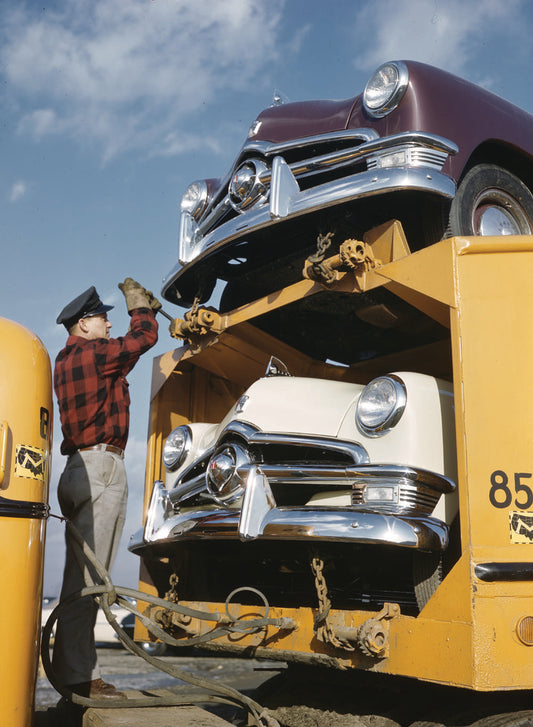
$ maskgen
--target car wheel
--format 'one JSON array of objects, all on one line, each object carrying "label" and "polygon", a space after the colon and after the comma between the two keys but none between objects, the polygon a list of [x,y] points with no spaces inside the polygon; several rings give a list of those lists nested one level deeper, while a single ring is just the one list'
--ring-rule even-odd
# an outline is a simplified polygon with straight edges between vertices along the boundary
[{"label": "car wheel", "polygon": [[139,643],[144,652],[152,656],[162,656],[166,651],[167,645],[163,642],[154,642],[147,641]]},{"label": "car wheel", "polygon": [[491,164],[480,164],[471,168],[460,183],[450,209],[446,238],[457,235],[475,236],[522,235],[533,234],[533,196],[528,188],[519,178],[501,167]]}]

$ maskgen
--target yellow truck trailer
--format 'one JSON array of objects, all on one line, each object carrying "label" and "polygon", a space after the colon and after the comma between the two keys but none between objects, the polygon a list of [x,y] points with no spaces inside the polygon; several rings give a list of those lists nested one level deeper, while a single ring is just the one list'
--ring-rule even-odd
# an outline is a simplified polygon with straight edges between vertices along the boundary
[{"label": "yellow truck trailer", "polygon": [[48,514],[48,495],[53,417],[50,361],[45,348],[37,336],[22,325],[0,317],[0,335],[2,342],[0,353],[0,549],[1,553],[0,580],[5,607],[0,643],[2,670],[2,685],[0,708],[3,724],[15,727],[30,727],[32,720],[39,651],[45,531]]}]

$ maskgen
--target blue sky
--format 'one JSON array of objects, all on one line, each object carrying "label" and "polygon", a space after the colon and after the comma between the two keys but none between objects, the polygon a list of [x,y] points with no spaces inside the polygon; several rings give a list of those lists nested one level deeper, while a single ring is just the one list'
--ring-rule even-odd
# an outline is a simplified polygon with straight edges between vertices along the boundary
[{"label": "blue sky", "polygon": [[[42,339],[53,360],[65,341],[65,331],[54,323],[58,312],[67,302],[94,283],[105,302],[114,303],[112,336],[126,332],[128,321],[117,283],[130,275],[158,294],[162,279],[176,262],[179,197],[193,179],[222,175],[230,165],[257,113],[271,102],[275,90],[292,101],[316,98],[348,98],[360,92],[374,67],[390,59],[413,59],[436,65],[482,85],[533,113],[533,91],[529,71],[533,64],[533,4],[526,0],[215,0],[187,0],[0,0],[0,236],[3,258],[0,273],[0,314],[30,328]],[[132,424],[127,453],[130,496],[124,543],[112,575],[117,584],[135,586],[138,562],[125,548],[130,534],[140,526],[151,357],[148,353],[129,376],[132,394]],[[51,596],[59,591],[63,558],[63,526],[51,519],[48,529],[44,590]],[[60,426],[56,415],[50,504],[59,513],[54,490],[65,462],[59,454]],[[176,346],[162,318],[160,340],[153,352],[159,354]],[[168,303],[163,307],[176,317],[184,311]]]}]

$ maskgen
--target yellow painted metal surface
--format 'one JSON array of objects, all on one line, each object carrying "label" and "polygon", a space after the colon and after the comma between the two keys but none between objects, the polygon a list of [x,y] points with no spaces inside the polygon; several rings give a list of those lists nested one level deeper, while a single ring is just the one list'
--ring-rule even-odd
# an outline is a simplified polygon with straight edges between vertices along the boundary
[{"label": "yellow painted metal surface", "polygon": [[[0,586],[4,608],[0,631],[0,662],[2,666],[0,686],[0,722],[11,727],[26,727],[31,725],[39,648],[45,527],[46,517],[30,517],[31,510],[26,503],[47,503],[50,466],[50,447],[52,432],[52,403],[50,361],[43,344],[32,332],[14,322],[0,318],[0,419],[0,471],[2,480],[0,488]],[[18,516],[14,516],[17,503],[21,503]]]},{"label": "yellow painted metal surface", "polygon": [[[272,609],[270,615],[293,617],[299,627],[291,633],[242,636],[239,644],[309,655],[322,654],[341,660],[343,665],[408,676],[485,691],[531,688],[533,681],[533,646],[524,645],[515,630],[521,617],[533,617],[533,581],[512,578],[482,582],[475,566],[500,563],[517,572],[514,564],[533,564],[533,377],[533,237],[497,237],[493,238],[454,238],[411,254],[404,252],[390,255],[374,271],[361,277],[345,275],[338,282],[339,289],[348,290],[351,282],[353,294],[381,285],[450,329],[450,343],[441,348],[404,351],[386,361],[400,360],[404,370],[423,371],[440,368],[436,353],[441,350],[442,367],[453,380],[455,398],[461,543],[461,556],[418,617],[397,616],[390,621],[389,653],[383,659],[369,659],[357,651],[342,653],[318,641],[313,634],[313,609]],[[255,378],[270,354],[292,357],[290,368],[294,373],[315,376],[340,375],[320,362],[314,362],[255,330],[232,326],[245,319],[253,323],[254,304],[259,315],[269,304],[264,299],[225,318],[226,329],[193,350],[185,349],[180,361],[171,353],[153,399],[151,429],[151,463],[147,471],[147,490],[151,487],[160,459],[160,445],[153,446],[155,438],[170,431],[162,425],[161,412],[167,410],[164,388],[175,378],[189,376],[189,382],[179,389],[181,398],[172,415],[175,421],[196,421],[197,403],[216,384],[226,384],[226,403]],[[342,370],[346,380],[365,380],[384,371],[385,362],[376,360]],[[375,614],[363,611],[337,612],[333,603],[332,617],[337,625],[358,626]],[[285,298],[292,301],[299,291],[294,287],[271,297],[277,306]],[[218,421],[211,399],[205,396],[204,421]],[[297,283],[303,296],[314,294],[318,284]],[[223,611],[224,604],[204,604],[200,607]],[[193,381],[190,370],[196,367],[204,372]],[[189,390],[188,385],[204,387],[204,393]]]}]

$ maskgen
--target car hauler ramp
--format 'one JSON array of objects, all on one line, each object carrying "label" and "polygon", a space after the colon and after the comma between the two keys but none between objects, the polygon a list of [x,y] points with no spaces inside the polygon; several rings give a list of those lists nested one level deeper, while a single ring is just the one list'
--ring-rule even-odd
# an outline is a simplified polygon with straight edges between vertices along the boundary
[{"label": "car hauler ramp", "polygon": [[176,707],[122,708],[114,709],[89,709],[83,716],[83,727],[145,727],[149,725],[153,727],[209,727],[228,727],[231,723],[212,713],[197,706],[192,705]]}]

